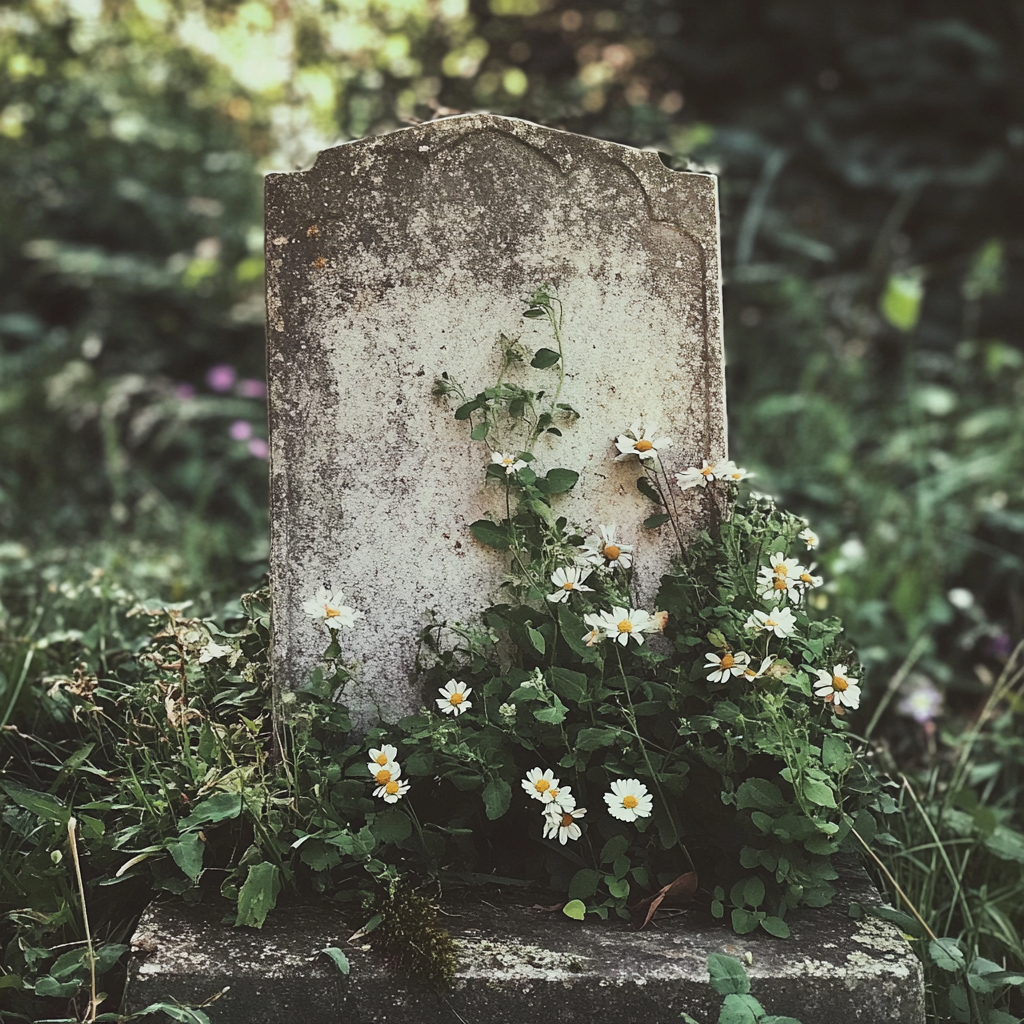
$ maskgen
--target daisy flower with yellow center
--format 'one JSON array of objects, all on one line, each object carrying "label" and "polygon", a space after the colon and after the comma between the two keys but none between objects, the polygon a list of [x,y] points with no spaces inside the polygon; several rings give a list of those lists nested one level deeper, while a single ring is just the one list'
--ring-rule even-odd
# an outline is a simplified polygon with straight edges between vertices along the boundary
[{"label": "daisy flower with yellow center", "polygon": [[547,601],[554,603],[566,602],[572,592],[592,592],[593,588],[587,586],[583,583],[591,573],[592,569],[578,566],[556,568],[550,578],[551,584],[557,588],[554,593],[547,595]]},{"label": "daisy flower with yellow center", "polygon": [[382,799],[388,803],[395,803],[407,793],[410,787],[408,783],[398,779],[392,779],[387,782],[377,787],[374,791],[373,795]]},{"label": "daisy flower with yellow center", "polygon": [[831,672],[816,669],[817,679],[812,685],[815,695],[824,699],[826,703],[831,703],[838,713],[843,714],[842,708],[858,709],[861,693],[858,678],[850,676],[846,664],[835,664]]},{"label": "daisy flower with yellow center", "polygon": [[766,601],[773,601],[784,600],[799,591],[797,578],[784,575],[776,575],[770,568],[762,568],[757,583],[757,591],[759,596]]},{"label": "daisy flower with yellow center", "polygon": [[472,707],[472,703],[467,699],[472,690],[463,682],[452,679],[445,686],[438,689],[440,696],[435,702],[442,713],[458,716]]},{"label": "daisy flower with yellow center", "polygon": [[581,638],[587,647],[591,647],[598,643],[603,639],[605,634],[599,623],[600,616],[591,614],[586,614],[584,618],[585,623],[591,626],[590,631]]},{"label": "daisy flower with yellow center", "polygon": [[639,417],[630,427],[628,433],[618,436],[615,443],[620,454],[616,456],[615,461],[622,461],[633,455],[638,456],[641,460],[650,459],[656,459],[658,452],[671,446],[671,440],[663,437],[656,437],[657,429],[655,422],[651,421],[645,421],[644,417]]},{"label": "daisy flower with yellow center", "polygon": [[492,463],[504,467],[506,475],[511,475],[527,467],[526,462],[511,454],[498,452],[492,452],[491,457]]},{"label": "daisy flower with yellow center", "polygon": [[756,475],[743,468],[737,467],[732,460],[728,460],[719,466],[716,474],[718,478],[727,482],[736,483]]},{"label": "daisy flower with yellow center", "polygon": [[370,773],[379,786],[385,786],[390,782],[399,778],[401,770],[397,762],[391,762],[383,766],[378,765],[374,762],[370,762],[367,766]]},{"label": "daisy flower with yellow center", "polygon": [[714,669],[705,678],[709,681],[719,683],[727,682],[729,678],[742,675],[749,663],[749,655],[741,651],[735,654],[725,651],[720,655],[713,652],[705,654],[706,660],[705,669]]},{"label": "daisy flower with yellow center", "polygon": [[798,576],[802,569],[797,559],[793,558],[786,558],[782,551],[773,554],[769,557],[770,567],[770,571],[767,567],[762,568],[761,572],[770,572],[779,577],[791,579]]},{"label": "daisy flower with yellow center", "polygon": [[556,839],[565,846],[568,840],[579,840],[583,830],[575,822],[586,814],[586,808],[568,808],[552,804],[546,808],[544,814],[545,820],[543,832],[543,838]]},{"label": "daisy flower with yellow center", "polygon": [[551,795],[553,791],[557,795],[560,790],[559,780],[554,778],[552,769],[542,770],[539,766],[528,771],[525,779],[521,780],[522,788],[534,798],[546,803],[551,803],[555,797]]},{"label": "daisy flower with yellow center", "polygon": [[653,800],[645,785],[636,779],[616,779],[611,783],[610,792],[603,796],[612,816],[619,820],[631,822],[640,817],[648,817],[652,814]]},{"label": "daisy flower with yellow center", "polygon": [[795,631],[796,621],[793,612],[788,608],[781,608],[775,605],[770,612],[755,611],[746,619],[745,629],[757,631],[765,630],[780,638],[788,637]]},{"label": "daisy flower with yellow center", "polygon": [[819,539],[817,534],[813,532],[810,528],[806,528],[797,535],[799,539],[803,540],[805,542],[807,550],[812,550],[817,547],[819,543]]},{"label": "daisy flower with yellow center", "polygon": [[397,760],[397,748],[389,744],[383,744],[381,748],[371,748],[368,755],[371,762],[373,762],[382,767]]},{"label": "daisy flower with yellow center", "polygon": [[355,610],[342,603],[341,592],[322,586],[317,592],[315,596],[305,601],[302,606],[305,613],[315,619],[324,622],[331,628],[352,627],[357,619],[363,617],[363,613]]},{"label": "daisy flower with yellow center", "polygon": [[632,560],[633,546],[618,542],[615,535],[616,526],[599,525],[599,535],[588,536],[581,550],[581,559],[587,563],[606,569],[619,567],[626,569],[631,568]]},{"label": "daisy flower with yellow center", "polygon": [[720,478],[721,469],[729,463],[704,460],[701,467],[690,467],[675,476],[677,484],[682,491],[698,486],[704,488],[710,483]]},{"label": "daisy flower with yellow center", "polygon": [[759,667],[755,669],[753,665],[748,663],[743,672],[744,679],[753,680],[765,676],[768,671],[776,659],[776,655],[770,655],[762,660]]},{"label": "daisy flower with yellow center", "polygon": [[804,592],[822,586],[823,582],[823,577],[815,575],[813,571],[816,567],[816,562],[807,567],[800,567],[801,570],[794,581],[794,585],[802,592]]}]

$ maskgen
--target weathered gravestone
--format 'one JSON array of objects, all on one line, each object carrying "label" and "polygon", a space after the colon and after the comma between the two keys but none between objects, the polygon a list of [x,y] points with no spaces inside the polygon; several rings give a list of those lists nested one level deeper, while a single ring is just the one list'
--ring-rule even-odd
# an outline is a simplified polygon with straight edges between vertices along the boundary
[{"label": "weathered gravestone", "polygon": [[635,579],[640,600],[652,598],[671,551],[670,539],[639,528],[647,510],[637,494],[635,466],[612,464],[613,439],[643,413],[675,441],[662,461],[677,469],[726,454],[716,183],[709,175],[672,172],[653,154],[492,115],[464,115],[327,150],[309,171],[266,178],[268,323],[271,451],[272,586],[275,620],[275,678],[284,686],[301,685],[323,653],[323,631],[302,612],[302,603],[325,581],[344,588],[346,602],[367,615],[343,640],[360,676],[346,700],[352,707],[394,717],[419,705],[409,683],[418,637],[432,609],[442,621],[469,621],[497,596],[503,557],[472,539],[467,526],[503,502],[501,488],[480,486],[488,452],[432,393],[436,380],[446,371],[474,394],[497,379],[499,333],[550,346],[550,335],[538,321],[522,321],[523,298],[541,284],[554,284],[565,309],[563,401],[585,413],[563,436],[535,447],[538,464],[580,470],[581,482],[558,506],[571,521],[616,523],[637,545]]},{"label": "weathered gravestone", "polygon": [[[268,350],[271,407],[275,674],[279,686],[300,686],[322,654],[323,638],[301,607],[323,581],[346,589],[346,601],[366,614],[344,637],[360,676],[347,701],[364,714],[396,715],[420,703],[410,677],[419,632],[433,608],[441,619],[472,619],[495,594],[502,557],[474,542],[467,524],[498,508],[498,489],[480,486],[487,454],[432,396],[433,380],[447,370],[473,393],[494,381],[498,333],[548,343],[520,320],[521,299],[540,283],[552,283],[565,305],[565,401],[588,413],[549,448],[535,448],[538,463],[580,469],[581,484],[561,500],[561,512],[585,524],[616,522],[634,542],[640,603],[648,603],[671,552],[667,540],[641,531],[635,467],[614,465],[612,439],[643,412],[676,441],[663,460],[672,470],[726,454],[716,195],[712,177],[669,172],[655,155],[499,117],[470,114],[325,151],[312,170],[267,180]],[[622,922],[573,924],[538,908],[448,907],[460,958],[454,990],[445,997],[386,974],[370,953],[344,944],[352,929],[328,906],[280,908],[259,934],[222,927],[217,907],[176,904],[150,907],[135,937],[127,1009],[139,1010],[161,999],[196,1003],[227,989],[207,1011],[215,1024],[278,1022],[300,1016],[309,1024],[574,1021],[598,1024],[714,1019],[721,998],[711,993],[704,964],[708,951],[751,954],[753,990],[773,1013],[798,1015],[805,1024],[921,1024],[924,1018],[921,966],[896,928],[875,919],[854,921],[845,913],[849,900],[878,901],[863,875],[852,874],[830,908],[794,916],[790,941],[735,936],[721,927],[706,929],[689,913],[637,935]],[[344,979],[320,951],[335,945],[348,949],[354,969]]]}]

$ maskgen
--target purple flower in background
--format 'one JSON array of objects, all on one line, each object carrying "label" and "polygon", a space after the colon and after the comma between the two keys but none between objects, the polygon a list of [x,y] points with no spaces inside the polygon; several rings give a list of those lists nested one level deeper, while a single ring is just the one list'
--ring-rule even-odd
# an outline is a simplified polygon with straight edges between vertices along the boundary
[{"label": "purple flower in background", "polygon": [[236,394],[244,398],[262,399],[266,397],[267,387],[264,381],[251,378],[243,378],[238,381],[235,387]]},{"label": "purple flower in background", "polygon": [[936,719],[942,710],[943,696],[931,679],[924,675],[915,673],[911,676],[903,690],[903,695],[897,705],[898,712],[913,719],[922,725],[926,725]]},{"label": "purple flower in background", "polygon": [[1011,652],[1013,645],[1012,639],[1008,633],[1002,631],[987,638],[985,645],[985,651],[989,656],[997,658],[1007,658]]},{"label": "purple flower in background", "polygon": [[251,438],[253,430],[252,425],[249,421],[243,420],[237,420],[231,424],[229,432],[231,437],[237,441],[244,441]]},{"label": "purple flower in background", "polygon": [[250,454],[257,458],[263,459],[267,459],[269,451],[267,442],[259,438],[254,438],[249,441],[248,448]]},{"label": "purple flower in background", "polygon": [[234,367],[226,364],[219,364],[210,368],[206,375],[206,383],[214,391],[222,393],[231,390],[237,378],[237,372]]},{"label": "purple flower in background", "polygon": [[185,401],[194,398],[196,393],[196,389],[193,385],[186,383],[180,383],[174,386],[174,394],[177,399]]}]

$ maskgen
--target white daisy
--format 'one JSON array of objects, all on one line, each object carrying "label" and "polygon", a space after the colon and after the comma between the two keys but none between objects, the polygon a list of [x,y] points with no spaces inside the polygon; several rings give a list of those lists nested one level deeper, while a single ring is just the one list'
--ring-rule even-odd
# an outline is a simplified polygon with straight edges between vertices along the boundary
[{"label": "white daisy", "polygon": [[593,646],[604,638],[604,632],[600,625],[601,616],[593,614],[585,614],[584,619],[585,623],[591,626],[591,630],[580,639],[589,647]]},{"label": "white daisy", "polygon": [[472,687],[467,687],[465,683],[453,679],[437,691],[442,695],[435,700],[439,708],[444,713],[457,716],[472,707],[472,703],[466,699],[472,691]]},{"label": "white daisy", "polygon": [[744,673],[746,667],[749,663],[749,655],[742,651],[735,654],[724,652],[720,655],[713,652],[706,654],[706,660],[705,669],[714,669],[706,678],[710,682],[724,683],[731,677],[739,676]]},{"label": "white daisy", "polygon": [[681,490],[686,490],[697,486],[706,487],[708,483],[720,478],[720,465],[723,469],[728,463],[715,463],[704,459],[702,467],[691,467],[676,475],[677,484]]},{"label": "white daisy", "polygon": [[552,769],[543,770],[537,767],[528,771],[525,779],[521,781],[523,789],[534,798],[546,803],[551,803],[553,799],[551,792],[560,793],[559,779],[554,778]]},{"label": "white daisy", "polygon": [[799,587],[795,577],[776,575],[770,568],[764,567],[760,570],[757,582],[757,594],[765,601],[777,601],[788,598],[791,594],[798,595]]},{"label": "white daisy", "polygon": [[491,452],[492,463],[503,466],[507,475],[511,475],[527,467],[526,462],[516,458],[516,456],[507,453]]},{"label": "white daisy", "polygon": [[770,655],[762,660],[759,667],[755,669],[753,665],[748,663],[742,672],[745,679],[752,680],[763,677],[767,672],[776,659],[776,655]]},{"label": "white daisy", "polygon": [[646,786],[636,779],[616,779],[611,784],[611,791],[603,796],[612,816],[619,820],[630,822],[639,817],[649,817],[652,811],[653,801]]},{"label": "white daisy", "polygon": [[807,567],[799,567],[801,570],[797,577],[794,581],[794,585],[802,592],[822,586],[823,582],[823,577],[814,575],[813,571],[816,567],[816,562]]},{"label": "white daisy", "polygon": [[817,547],[819,543],[818,535],[813,532],[810,528],[806,528],[798,534],[798,538],[804,541],[808,550],[811,550]]},{"label": "white daisy", "polygon": [[767,630],[777,637],[782,638],[789,636],[794,632],[796,625],[795,616],[789,608],[780,608],[776,605],[770,612],[754,611],[745,624],[745,628],[749,630]]},{"label": "white daisy", "polygon": [[373,762],[382,767],[387,765],[390,762],[396,762],[398,750],[395,746],[388,744],[383,744],[381,748],[371,748],[368,755],[371,762]]},{"label": "white daisy", "polygon": [[558,788],[553,787],[547,790],[546,795],[550,797],[550,802],[545,801],[546,805],[543,809],[545,813],[551,810],[552,806],[564,809],[573,809],[576,805],[576,800],[574,795],[572,794],[570,786],[562,786]]},{"label": "white daisy", "polygon": [[[769,560],[771,567],[770,572],[779,577],[792,579],[798,576],[802,569],[797,559],[793,558],[786,558],[781,550],[770,556]],[[769,571],[763,567],[762,572]]]},{"label": "white daisy", "polygon": [[367,766],[370,774],[379,786],[385,786],[389,783],[399,779],[400,775],[400,766],[395,762],[390,762],[384,766],[377,765],[375,762],[370,762]]},{"label": "white daisy", "polygon": [[553,839],[557,838],[562,845],[566,845],[568,840],[578,840],[582,833],[580,827],[575,823],[576,819],[582,818],[586,813],[586,808],[573,808],[569,809],[554,805],[550,805],[545,811],[545,821],[543,833],[543,837]]},{"label": "white daisy", "polygon": [[817,680],[813,685],[814,694],[832,705],[843,714],[840,708],[844,706],[856,710],[859,706],[861,691],[856,678],[849,675],[846,664],[835,664],[831,672],[816,669]]},{"label": "white daisy", "polygon": [[580,553],[584,561],[590,564],[608,569],[618,567],[631,568],[633,546],[616,542],[615,534],[616,526],[599,525],[599,534],[588,537]]},{"label": "white daisy", "polygon": [[610,612],[603,612],[587,619],[587,623],[602,630],[607,638],[616,640],[625,647],[631,637],[641,646],[644,641],[643,633],[657,631],[659,627],[655,618],[644,610],[614,606]]},{"label": "white daisy", "polygon": [[737,467],[732,460],[729,460],[719,466],[716,473],[717,478],[728,482],[737,483],[754,475],[745,469]]},{"label": "white daisy", "polygon": [[393,779],[385,784],[377,787],[374,791],[373,796],[382,798],[386,803],[395,803],[409,791],[409,784],[401,780]]},{"label": "white daisy", "polygon": [[551,583],[558,589],[552,594],[547,595],[547,600],[553,603],[566,602],[573,591],[593,592],[593,588],[586,586],[583,582],[591,573],[593,569],[577,566],[557,568],[550,577]]},{"label": "white daisy", "polygon": [[636,455],[642,460],[656,458],[658,452],[671,446],[672,442],[667,438],[658,438],[654,436],[657,431],[656,424],[652,421],[645,424],[644,418],[640,417],[631,426],[627,434],[619,435],[616,441],[616,446],[621,455],[616,456],[615,461],[622,461],[632,455]]},{"label": "white daisy", "polygon": [[303,604],[303,610],[309,615],[315,619],[323,621],[331,628],[346,627],[352,627],[357,619],[363,617],[363,613],[341,604],[341,591],[333,591],[325,587],[320,587],[315,597],[306,600]]}]

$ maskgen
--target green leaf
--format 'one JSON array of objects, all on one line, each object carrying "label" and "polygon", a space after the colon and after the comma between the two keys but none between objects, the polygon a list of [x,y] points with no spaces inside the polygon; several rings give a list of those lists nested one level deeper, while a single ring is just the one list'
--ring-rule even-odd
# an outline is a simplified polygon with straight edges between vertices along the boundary
[{"label": "green leaf", "polygon": [[607,841],[601,851],[600,858],[600,863],[609,863],[620,857],[625,853],[629,846],[630,841],[627,836],[620,835],[614,836]]},{"label": "green leaf", "polygon": [[539,489],[548,494],[555,494],[567,492],[576,484],[579,478],[579,473],[563,468],[556,468],[549,471],[544,478],[538,478],[537,485]]},{"label": "green leaf", "polygon": [[551,668],[551,689],[564,699],[577,704],[583,701],[587,695],[587,676],[581,673],[558,666]]},{"label": "green leaf", "polygon": [[737,809],[744,809],[754,808],[765,811],[770,811],[784,807],[785,803],[779,787],[764,779],[754,778],[743,781],[737,791]]},{"label": "green leaf", "polygon": [[663,505],[662,499],[648,477],[645,475],[637,478],[637,488],[642,494],[654,503],[660,506]]},{"label": "green leaf", "polygon": [[585,914],[585,904],[579,899],[572,899],[562,907],[562,913],[574,920],[583,921]]},{"label": "green leaf", "polygon": [[457,420],[465,420],[469,418],[474,411],[483,406],[484,402],[478,395],[476,398],[462,405],[455,410],[454,417]]},{"label": "green leaf", "polygon": [[534,711],[534,717],[539,721],[556,725],[561,724],[567,716],[568,709],[557,696],[553,694],[554,702],[554,706],[542,708]]},{"label": "green leaf", "polygon": [[412,834],[413,827],[409,818],[403,811],[396,807],[392,807],[377,814],[376,818],[369,826],[374,837],[381,844],[402,842]]},{"label": "green leaf", "polygon": [[588,868],[584,868],[576,872],[570,884],[569,891],[570,900],[577,899],[586,899],[596,893],[601,877],[598,871]]},{"label": "green leaf", "polygon": [[83,985],[83,981],[75,980],[62,982],[49,975],[45,975],[36,980],[34,987],[36,996],[67,999],[75,995]]},{"label": "green leaf", "polygon": [[533,648],[541,655],[544,655],[546,648],[546,643],[543,635],[531,626],[527,624],[526,629],[527,635]]},{"label": "green leaf", "polygon": [[712,986],[716,992],[722,995],[739,994],[747,994],[750,990],[750,982],[742,962],[737,958],[723,954],[715,953],[709,953],[707,960],[707,965]]},{"label": "green leaf", "polygon": [[505,814],[509,807],[512,793],[511,786],[501,778],[492,778],[483,789],[483,798],[487,819],[494,820],[500,818]]},{"label": "green leaf", "polygon": [[671,519],[671,515],[666,513],[652,515],[644,520],[642,526],[647,529],[654,529],[663,525]]},{"label": "green leaf", "polygon": [[802,784],[802,791],[805,797],[814,804],[828,808],[837,808],[834,792],[827,784],[813,779],[805,778]]},{"label": "green leaf", "polygon": [[1002,859],[1016,861],[1024,864],[1024,835],[1006,826],[997,826],[991,835],[987,836],[984,841],[988,849]]},{"label": "green leaf", "polygon": [[164,1013],[173,1020],[185,1024],[210,1024],[209,1017],[203,1011],[189,1007],[163,1002],[157,1002],[150,1005],[138,1013],[139,1017],[157,1013]]},{"label": "green leaf", "polygon": [[545,310],[541,308],[531,308],[523,312],[523,317],[530,318],[543,318],[547,315]]},{"label": "green leaf", "polygon": [[765,896],[765,890],[764,883],[757,876],[753,876],[746,879],[743,884],[743,901],[748,907],[756,908],[761,904]]},{"label": "green leaf", "polygon": [[536,351],[530,364],[533,367],[539,369],[545,369],[554,365],[559,361],[560,357],[558,352],[549,348],[543,347]]},{"label": "green leaf", "polygon": [[503,524],[498,524],[486,519],[476,521],[470,525],[469,529],[473,537],[481,543],[499,550],[505,550],[511,547],[507,527]]},{"label": "green leaf", "polygon": [[767,1015],[760,1018],[759,1024],[802,1024],[798,1019],[789,1016]]},{"label": "green leaf", "polygon": [[195,882],[201,873],[205,845],[197,832],[190,832],[184,834],[178,841],[169,843],[167,849],[175,863],[190,880]]},{"label": "green leaf", "polygon": [[912,330],[918,322],[923,294],[923,285],[920,274],[895,274],[889,277],[886,289],[880,300],[880,310],[887,321],[899,330],[906,332]]},{"label": "green leaf", "polygon": [[242,797],[240,793],[219,792],[211,796],[197,804],[189,815],[178,822],[178,832],[185,832],[208,823],[216,823],[238,817],[242,811]]},{"label": "green leaf", "polygon": [[269,912],[274,908],[280,888],[279,868],[270,862],[264,861],[251,867],[238,895],[238,909],[235,926],[247,926],[261,928]]},{"label": "green leaf", "polygon": [[619,899],[627,897],[630,890],[630,886],[628,880],[621,878],[616,879],[614,878],[605,880],[610,894],[613,898]]},{"label": "green leaf", "polygon": [[956,939],[949,937],[935,939],[929,942],[928,948],[931,959],[937,967],[948,972],[956,972],[965,967],[965,956]]},{"label": "green leaf", "polygon": [[0,780],[0,786],[14,802],[40,817],[66,825],[71,817],[70,810],[66,807],[55,797],[32,790],[11,779]]},{"label": "green leaf", "polygon": [[215,763],[218,748],[217,737],[215,732],[208,722],[204,721],[200,731],[200,738],[198,748],[199,759],[209,764]]},{"label": "green leaf", "polygon": [[13,973],[0,975],[0,990],[9,988],[21,989],[23,984],[20,976]]},{"label": "green leaf", "polygon": [[348,959],[344,952],[336,947],[327,947],[319,951],[329,957],[343,975],[348,975],[350,971],[350,964]]},{"label": "green leaf", "polygon": [[761,927],[771,935],[781,938],[788,938],[790,935],[790,928],[783,919],[773,916],[766,916],[760,923]]},{"label": "green leaf", "polygon": [[823,765],[827,768],[832,768],[839,772],[845,772],[854,764],[854,757],[847,741],[843,736],[833,733],[827,733],[823,739],[822,756]]},{"label": "green leaf", "polygon": [[725,999],[719,1015],[719,1024],[757,1024],[763,1015],[763,1009],[761,1005],[753,996],[746,994],[728,994]]},{"label": "green leaf", "polygon": [[740,934],[747,934],[755,930],[766,915],[761,912],[756,913],[738,908],[734,908],[731,914],[731,919],[733,930]]},{"label": "green leaf", "polygon": [[576,737],[575,746],[578,750],[591,751],[604,746],[609,746],[615,743],[620,733],[618,729],[607,727],[588,727],[581,730]]},{"label": "green leaf", "polygon": [[485,439],[489,431],[490,426],[488,422],[485,421],[476,425],[471,432],[471,440],[478,441]]}]

